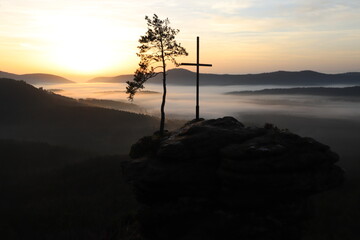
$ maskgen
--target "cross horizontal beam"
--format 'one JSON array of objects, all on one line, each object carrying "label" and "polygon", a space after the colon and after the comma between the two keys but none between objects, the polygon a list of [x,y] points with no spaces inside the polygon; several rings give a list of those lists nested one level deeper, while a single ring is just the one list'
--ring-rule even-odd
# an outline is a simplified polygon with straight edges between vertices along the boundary
[{"label": "cross horizontal beam", "polygon": [[203,66],[212,67],[212,64],[204,64],[190,63],[182,63],[179,65],[190,66]]}]

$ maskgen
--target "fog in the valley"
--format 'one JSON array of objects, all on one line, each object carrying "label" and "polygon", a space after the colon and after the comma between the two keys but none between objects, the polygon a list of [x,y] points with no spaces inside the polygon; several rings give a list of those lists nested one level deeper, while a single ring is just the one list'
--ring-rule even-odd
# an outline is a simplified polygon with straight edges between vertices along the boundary
[{"label": "fog in the valley", "polygon": [[[244,85],[242,86],[208,86],[200,87],[200,105],[201,117],[206,118],[214,118],[221,117],[225,115],[239,116],[241,120],[241,115],[271,113],[311,117],[342,119],[359,119],[360,115],[360,102],[353,98],[339,98],[303,95],[256,95],[248,96],[226,95],[227,92],[249,90],[258,90],[268,88],[289,88],[295,86],[278,86]],[[78,83],[76,84],[66,84],[58,85],[42,86],[46,89],[56,89],[56,92],[62,95],[78,99],[81,98],[90,98],[112,100],[133,103],[138,105],[145,109],[148,114],[158,116],[161,102],[162,85],[151,84],[147,85],[143,92],[139,92],[135,97],[133,102],[128,102],[125,90],[125,84],[103,83]],[[168,117],[188,120],[194,118],[195,110],[195,86],[181,86],[169,85],[167,89],[166,112]],[[331,86],[334,87],[343,87],[341,86]]]},{"label": "fog in the valley", "polygon": [[[225,116],[233,116],[247,125],[256,125],[260,126],[267,122],[272,123],[282,129],[288,129],[293,132],[305,136],[312,137],[319,141],[329,145],[342,157],[341,165],[345,167],[350,174],[355,175],[360,171],[359,161],[360,157],[360,100],[346,97],[340,98],[303,95],[226,95],[227,92],[249,90],[258,90],[268,88],[287,88],[291,86],[257,86],[206,86],[200,87],[200,116],[207,119]],[[84,83],[80,84],[70,84],[43,86],[44,88],[61,90],[59,94],[75,98],[89,98],[104,99],[127,102],[127,97],[125,93],[125,84],[103,83]],[[168,85],[167,90],[166,113],[168,118],[184,120],[192,120],[195,116],[195,86],[182,86]],[[158,116],[161,101],[162,85],[148,84],[142,93],[136,95],[133,103],[140,106],[143,113]],[[344,86],[331,86],[335,88]]]}]

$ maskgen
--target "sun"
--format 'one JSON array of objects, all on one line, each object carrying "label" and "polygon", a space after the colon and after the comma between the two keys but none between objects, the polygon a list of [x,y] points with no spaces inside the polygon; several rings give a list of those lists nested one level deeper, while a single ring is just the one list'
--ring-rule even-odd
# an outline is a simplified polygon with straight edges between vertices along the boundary
[{"label": "sun", "polygon": [[114,36],[114,30],[109,23],[95,18],[85,17],[71,17],[52,18],[54,28],[51,33],[52,43],[50,54],[52,59],[57,66],[66,70],[82,74],[89,74],[99,72],[116,64],[120,61],[122,51],[119,47],[121,43],[116,44],[112,36]]}]

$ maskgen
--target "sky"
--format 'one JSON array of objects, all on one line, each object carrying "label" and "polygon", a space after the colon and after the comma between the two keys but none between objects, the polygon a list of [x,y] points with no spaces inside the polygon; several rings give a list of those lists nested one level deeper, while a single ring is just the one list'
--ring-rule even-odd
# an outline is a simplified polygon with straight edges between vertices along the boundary
[{"label": "sky", "polygon": [[313,70],[327,73],[360,72],[360,0],[242,0],[205,0],[190,1],[186,0],[134,0],[130,1],[112,0],[0,0],[0,70],[18,74],[43,72],[60,75],[76,81],[84,81],[96,76],[111,76],[134,73],[139,60],[136,55],[139,37],[147,31],[145,16],[152,16],[155,12],[161,19],[169,18],[170,26],[181,31],[176,38],[189,53],[188,57],[179,58],[179,62],[194,62],[196,58],[196,37],[200,36],[200,62],[213,64],[212,68],[202,68],[201,72],[231,74],[257,73],[284,70],[290,71]]}]

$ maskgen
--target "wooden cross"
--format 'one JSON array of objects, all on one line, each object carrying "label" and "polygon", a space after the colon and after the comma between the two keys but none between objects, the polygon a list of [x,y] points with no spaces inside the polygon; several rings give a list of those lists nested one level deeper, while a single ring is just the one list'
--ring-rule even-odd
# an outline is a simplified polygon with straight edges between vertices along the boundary
[{"label": "wooden cross", "polygon": [[200,64],[199,61],[199,37],[197,37],[197,62],[195,63],[182,63],[179,65],[190,66],[196,66],[197,71],[196,78],[197,82],[196,80],[196,120],[199,120],[199,67],[201,66],[212,67],[212,64]]}]

